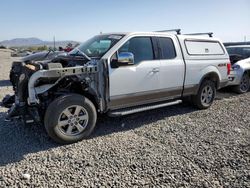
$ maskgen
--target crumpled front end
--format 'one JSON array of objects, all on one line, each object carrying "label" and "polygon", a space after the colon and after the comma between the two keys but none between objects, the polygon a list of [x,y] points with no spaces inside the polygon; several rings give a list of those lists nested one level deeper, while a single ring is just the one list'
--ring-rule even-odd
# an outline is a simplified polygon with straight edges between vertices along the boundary
[{"label": "crumpled front end", "polygon": [[43,121],[43,117],[46,109],[49,104],[53,99],[57,97],[63,93],[71,92],[82,92],[86,90],[90,87],[91,82],[95,80],[96,74],[98,70],[96,63],[91,62],[86,64],[85,62],[80,63],[72,64],[72,60],[71,58],[69,68],[67,63],[58,61],[49,63],[39,62],[32,63],[16,62],[13,63],[12,68],[10,72],[10,80],[13,86],[14,94],[13,96],[7,95],[3,100],[1,104],[3,106],[9,108],[6,120],[10,120],[13,118],[21,118],[27,123],[35,122],[39,123]]},{"label": "crumpled front end", "polygon": [[27,88],[30,76],[41,68],[39,64],[35,63],[29,64],[22,61],[18,61],[20,62],[13,62],[12,67],[10,73],[10,81],[12,84],[14,92],[14,95],[7,95],[2,101],[1,105],[5,107],[9,108],[9,110],[6,119],[9,120],[12,118],[23,116],[27,116],[28,112],[26,107],[27,95],[28,93]]}]

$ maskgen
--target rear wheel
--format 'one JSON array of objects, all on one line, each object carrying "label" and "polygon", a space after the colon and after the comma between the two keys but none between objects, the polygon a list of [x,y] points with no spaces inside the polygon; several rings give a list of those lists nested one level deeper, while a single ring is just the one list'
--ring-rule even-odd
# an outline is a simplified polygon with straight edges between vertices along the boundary
[{"label": "rear wheel", "polygon": [[209,80],[204,80],[201,85],[197,94],[198,95],[192,96],[192,101],[195,106],[200,109],[205,109],[209,108],[212,104],[214,100],[216,94],[216,90],[215,83],[213,81]]},{"label": "rear wheel", "polygon": [[57,142],[67,144],[76,142],[88,137],[94,129],[96,123],[97,115],[95,107],[91,101],[85,97],[77,94],[71,94],[69,95],[62,96],[56,99],[51,103],[47,109],[45,116],[45,127],[50,137]]},{"label": "rear wheel", "polygon": [[242,94],[247,92],[248,90],[249,92],[250,86],[250,79],[247,73],[245,73],[242,77],[240,84],[241,85],[238,85],[234,87],[234,91],[239,94]]}]

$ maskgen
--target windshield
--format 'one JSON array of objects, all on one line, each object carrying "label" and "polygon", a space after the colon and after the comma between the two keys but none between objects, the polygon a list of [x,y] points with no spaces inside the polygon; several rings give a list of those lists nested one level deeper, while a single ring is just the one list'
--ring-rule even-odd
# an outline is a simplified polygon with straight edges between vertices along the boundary
[{"label": "windshield", "polygon": [[228,47],[227,50],[230,56],[231,55],[239,55],[243,57],[243,58],[247,58],[250,57],[250,47]]},{"label": "windshield", "polygon": [[70,52],[69,55],[75,55],[84,56],[83,53],[88,57],[93,58],[100,58],[111,48],[124,36],[122,35],[118,35],[112,34],[114,35],[99,35],[92,38],[83,43],[79,46]]}]

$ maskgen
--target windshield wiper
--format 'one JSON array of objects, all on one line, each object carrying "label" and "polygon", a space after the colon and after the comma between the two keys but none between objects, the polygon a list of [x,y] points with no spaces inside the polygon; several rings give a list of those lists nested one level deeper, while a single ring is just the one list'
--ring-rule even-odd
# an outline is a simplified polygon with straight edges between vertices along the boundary
[{"label": "windshield wiper", "polygon": [[[75,48],[77,51],[76,55],[79,51],[81,54],[82,55],[88,60],[91,61],[91,58],[88,56],[78,48],[77,47]],[[75,54],[71,54],[69,55],[73,55]]]}]

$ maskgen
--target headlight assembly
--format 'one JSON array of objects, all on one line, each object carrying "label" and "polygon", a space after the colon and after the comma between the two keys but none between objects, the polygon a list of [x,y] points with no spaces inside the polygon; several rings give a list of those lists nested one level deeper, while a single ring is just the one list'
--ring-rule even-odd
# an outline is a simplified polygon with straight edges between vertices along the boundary
[{"label": "headlight assembly", "polygon": [[234,69],[232,70],[236,70],[240,69],[240,66],[239,65],[235,65],[231,67]]}]

